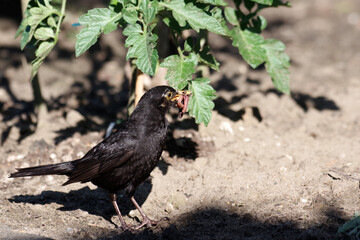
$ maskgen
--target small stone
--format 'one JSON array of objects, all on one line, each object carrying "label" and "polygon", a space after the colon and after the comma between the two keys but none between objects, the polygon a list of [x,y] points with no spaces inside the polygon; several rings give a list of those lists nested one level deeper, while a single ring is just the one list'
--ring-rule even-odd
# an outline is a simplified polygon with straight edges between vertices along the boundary
[{"label": "small stone", "polygon": [[222,122],[219,127],[220,129],[221,130],[225,132],[230,133],[232,135],[234,135],[233,130],[230,123],[228,122]]},{"label": "small stone", "polygon": [[16,156],[14,155],[9,155],[7,158],[7,162],[12,162],[16,160]]},{"label": "small stone", "polygon": [[175,193],[171,195],[168,201],[169,202],[172,204],[175,209],[179,209],[183,207],[183,205],[184,207],[187,201],[188,200],[184,194],[179,192],[175,192]]},{"label": "small stone", "polygon": [[50,156],[50,157],[52,160],[56,160],[57,157],[55,153],[51,153]]},{"label": "small stone", "polygon": [[135,218],[136,217],[137,211],[135,210],[131,210],[128,215],[130,216],[128,217]]},{"label": "small stone", "polygon": [[171,213],[173,212],[174,208],[174,206],[169,202],[168,201],[165,207],[165,211],[170,214]]},{"label": "small stone", "polygon": [[79,152],[75,155],[79,158],[81,158],[85,155],[84,152],[81,151]]}]

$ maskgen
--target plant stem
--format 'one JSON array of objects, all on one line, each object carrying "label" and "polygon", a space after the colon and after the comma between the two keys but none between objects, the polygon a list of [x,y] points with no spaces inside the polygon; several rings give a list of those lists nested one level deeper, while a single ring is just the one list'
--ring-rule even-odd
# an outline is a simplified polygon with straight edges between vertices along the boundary
[{"label": "plant stem", "polygon": [[60,28],[62,21],[65,16],[66,0],[62,0],[61,11],[59,16],[59,20],[57,24],[55,36],[55,42],[57,42],[58,36],[60,32]]}]

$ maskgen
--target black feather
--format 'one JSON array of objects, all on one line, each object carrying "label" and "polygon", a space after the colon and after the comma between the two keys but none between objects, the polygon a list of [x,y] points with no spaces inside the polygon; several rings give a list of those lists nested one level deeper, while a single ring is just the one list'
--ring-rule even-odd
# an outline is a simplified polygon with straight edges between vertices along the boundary
[{"label": "black feather", "polygon": [[105,139],[89,151],[83,158],[70,162],[19,169],[9,177],[15,177],[34,176],[56,174],[69,176],[69,180],[62,185],[70,184],[76,182],[86,182],[90,181],[96,185],[113,193],[121,189],[125,189],[127,194],[131,197],[134,193],[136,187],[148,177],[160,158],[165,141],[168,124],[165,115],[171,105],[171,100],[165,97],[169,91],[175,93],[173,88],[166,86],[159,86],[148,90],[141,99],[128,120],[122,123],[117,131]]}]

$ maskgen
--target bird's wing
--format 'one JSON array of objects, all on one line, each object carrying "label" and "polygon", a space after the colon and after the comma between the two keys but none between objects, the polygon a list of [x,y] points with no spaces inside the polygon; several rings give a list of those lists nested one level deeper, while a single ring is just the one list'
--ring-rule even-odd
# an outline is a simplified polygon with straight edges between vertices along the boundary
[{"label": "bird's wing", "polygon": [[69,177],[68,181],[63,184],[65,185],[76,182],[87,182],[93,179],[109,172],[113,169],[119,167],[125,163],[133,156],[136,143],[135,139],[120,133],[116,134],[115,132],[115,136],[111,136],[100,143],[92,149],[81,159],[76,163],[76,167],[73,173]]}]

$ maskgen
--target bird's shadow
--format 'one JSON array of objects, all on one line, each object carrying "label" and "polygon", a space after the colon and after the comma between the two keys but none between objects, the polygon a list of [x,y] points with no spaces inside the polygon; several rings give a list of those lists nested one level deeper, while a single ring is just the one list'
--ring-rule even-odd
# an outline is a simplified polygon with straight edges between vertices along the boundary
[{"label": "bird's shadow", "polygon": [[[81,210],[93,215],[100,216],[111,223],[116,227],[120,226],[110,220],[116,213],[108,196],[108,192],[100,188],[93,190],[86,186],[80,189],[67,192],[51,191],[44,191],[40,194],[36,195],[16,195],[9,199],[10,202],[15,203],[27,203],[39,205],[43,205],[55,203],[61,205],[63,205],[56,210],[65,211]],[[123,216],[129,214],[130,210],[136,209],[130,200],[125,194],[126,193],[120,191],[117,195],[117,202],[120,210]],[[137,188],[137,191],[134,196],[140,206],[145,202],[152,188],[151,180],[149,179]]]}]

